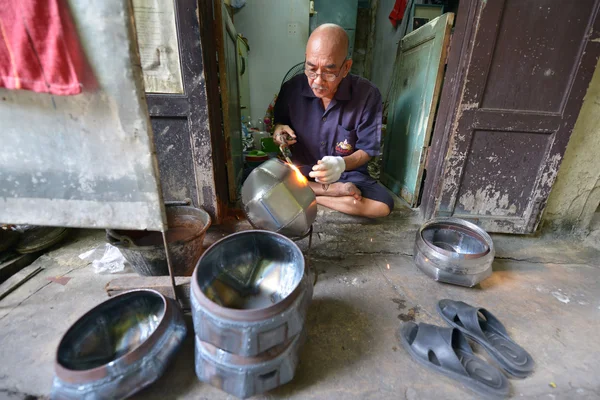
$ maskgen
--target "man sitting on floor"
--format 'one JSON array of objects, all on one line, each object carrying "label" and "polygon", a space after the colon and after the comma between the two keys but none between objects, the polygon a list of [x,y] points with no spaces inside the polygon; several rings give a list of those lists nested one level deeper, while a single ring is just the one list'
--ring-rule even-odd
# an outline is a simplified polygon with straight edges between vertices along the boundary
[{"label": "man sitting on floor", "polygon": [[393,208],[394,202],[391,196],[382,185],[368,175],[367,166],[369,160],[380,153],[382,102],[380,91],[368,80],[349,73],[353,61],[348,58],[349,38],[342,27],[332,24],[324,24],[315,29],[308,40],[305,56],[305,74],[293,77],[282,86],[274,108],[275,129],[273,139],[277,145],[290,145],[293,163],[298,166],[304,175],[315,180],[308,183],[316,194],[317,203],[332,209],[348,214],[373,218],[387,216]]}]

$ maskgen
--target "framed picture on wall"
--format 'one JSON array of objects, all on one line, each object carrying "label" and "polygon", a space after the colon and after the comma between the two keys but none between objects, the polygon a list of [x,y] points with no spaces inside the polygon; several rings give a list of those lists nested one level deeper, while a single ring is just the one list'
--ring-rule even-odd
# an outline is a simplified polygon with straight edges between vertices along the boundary
[{"label": "framed picture on wall", "polygon": [[410,15],[410,18],[408,26],[408,32],[411,32],[421,27],[436,18],[443,14],[444,10],[444,5],[426,4],[413,4]]}]

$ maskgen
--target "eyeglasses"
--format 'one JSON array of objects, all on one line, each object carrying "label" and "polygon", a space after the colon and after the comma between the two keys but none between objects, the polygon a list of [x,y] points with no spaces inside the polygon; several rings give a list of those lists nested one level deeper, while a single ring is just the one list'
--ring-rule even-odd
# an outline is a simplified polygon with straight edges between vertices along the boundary
[{"label": "eyeglasses", "polygon": [[330,82],[332,82],[336,80],[342,72],[343,67],[346,61],[347,61],[347,57],[343,62],[339,72],[337,74],[329,72],[327,72],[319,74],[313,71],[308,69],[306,65],[305,66],[305,74],[308,78],[312,80],[316,79],[319,75],[321,76],[322,80]]}]

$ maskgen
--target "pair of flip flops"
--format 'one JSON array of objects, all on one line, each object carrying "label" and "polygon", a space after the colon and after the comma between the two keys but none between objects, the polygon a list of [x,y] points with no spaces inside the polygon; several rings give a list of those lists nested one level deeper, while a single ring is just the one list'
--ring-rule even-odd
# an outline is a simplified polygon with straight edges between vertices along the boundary
[{"label": "pair of flip flops", "polygon": [[403,324],[397,333],[403,346],[416,361],[433,370],[459,381],[472,390],[484,396],[504,398],[508,396],[510,389],[508,380],[502,372],[475,355],[466,338],[467,337],[481,345],[505,372],[517,378],[525,378],[533,372],[534,362],[530,355],[510,338],[503,324],[492,314],[484,308],[476,308],[463,302],[445,299],[438,302],[437,309],[440,315],[452,327],[441,327],[423,323],[417,324],[411,322]]}]

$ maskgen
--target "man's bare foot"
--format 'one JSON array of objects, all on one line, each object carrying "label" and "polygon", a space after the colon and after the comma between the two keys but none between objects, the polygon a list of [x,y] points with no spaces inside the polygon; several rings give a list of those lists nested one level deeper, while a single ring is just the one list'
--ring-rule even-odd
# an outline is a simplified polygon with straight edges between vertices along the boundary
[{"label": "man's bare foot", "polygon": [[356,186],[356,185],[350,182],[342,183],[338,182],[330,185],[327,191],[323,192],[325,196],[338,197],[349,196],[353,196],[355,199],[360,201],[362,197],[360,190]]}]

